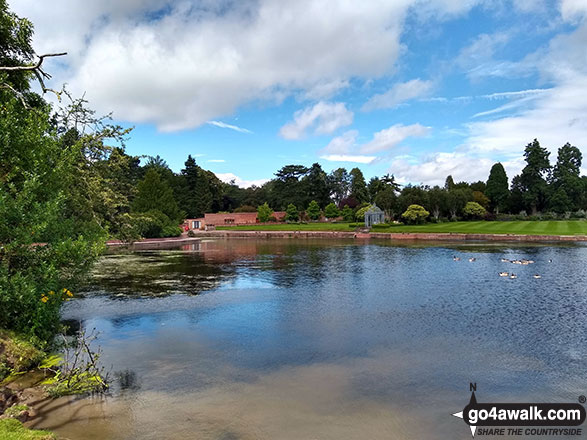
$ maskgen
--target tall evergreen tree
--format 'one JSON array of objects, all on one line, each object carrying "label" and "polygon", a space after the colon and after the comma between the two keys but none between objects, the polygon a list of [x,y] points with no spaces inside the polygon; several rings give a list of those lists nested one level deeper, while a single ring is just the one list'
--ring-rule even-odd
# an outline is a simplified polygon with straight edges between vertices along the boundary
[{"label": "tall evergreen tree", "polygon": [[550,154],[546,148],[541,147],[537,139],[526,146],[524,154],[525,158],[527,164],[522,171],[519,182],[521,186],[522,198],[525,205],[535,215],[537,211],[543,209],[546,205],[548,187],[546,178],[548,177],[551,170],[549,159]]},{"label": "tall evergreen tree", "polygon": [[153,169],[149,169],[144,178],[137,184],[137,193],[132,205],[133,211],[139,213],[153,211],[159,211],[166,215],[170,220],[179,221],[181,216],[176,202],[174,198],[172,190],[166,181],[161,179],[160,175]]},{"label": "tall evergreen tree", "polygon": [[549,205],[556,204],[556,211],[563,212],[562,209],[566,203],[566,210],[577,210],[580,205],[581,199],[585,190],[580,174],[580,170],[582,162],[582,156],[581,151],[577,148],[567,143],[558,150],[557,162],[553,168],[551,179],[552,191],[551,201],[549,199]]},{"label": "tall evergreen tree", "polygon": [[362,172],[359,168],[355,167],[350,172],[350,196],[355,198],[359,203],[364,203],[369,201],[369,195],[366,184],[364,176]]},{"label": "tall evergreen tree", "polygon": [[313,200],[317,202],[320,208],[324,208],[330,201],[330,188],[327,175],[323,170],[320,164],[314,163],[310,168],[307,173],[302,179],[302,188],[304,192],[306,200],[306,203]]},{"label": "tall evergreen tree", "polygon": [[329,180],[331,191],[332,197],[338,206],[342,200],[347,197],[349,192],[350,186],[350,178],[346,169],[342,167],[332,171],[329,175]]},{"label": "tall evergreen tree", "polygon": [[510,195],[507,175],[502,164],[498,162],[493,165],[490,171],[485,191],[485,195],[490,198],[490,207],[498,214],[506,209],[508,201]]}]

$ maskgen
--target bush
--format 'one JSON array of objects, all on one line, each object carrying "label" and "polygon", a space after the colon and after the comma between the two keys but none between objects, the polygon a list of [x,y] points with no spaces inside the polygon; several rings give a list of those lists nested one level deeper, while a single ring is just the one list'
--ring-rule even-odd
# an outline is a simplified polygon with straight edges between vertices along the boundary
[{"label": "bush", "polygon": [[340,212],[336,205],[334,203],[330,203],[325,207],[325,211],[324,213],[326,218],[330,219],[335,218],[340,216]]},{"label": "bush", "polygon": [[295,205],[291,204],[290,203],[287,207],[286,211],[285,220],[289,222],[295,222],[299,220],[299,214],[297,209]]},{"label": "bush", "polygon": [[161,233],[161,237],[165,238],[170,237],[176,237],[181,236],[182,232],[182,230],[179,226],[171,225],[168,225],[164,226]]},{"label": "bush", "polygon": [[321,214],[320,208],[318,204],[315,200],[312,200],[309,205],[306,211],[306,213],[309,219],[313,220],[317,220],[320,218]]},{"label": "bush", "polygon": [[356,214],[355,212],[355,217],[356,221],[362,221],[364,222],[365,213],[370,209],[371,205],[366,205],[357,210]]},{"label": "bush", "polygon": [[269,221],[270,221],[270,219],[273,215],[273,211],[269,206],[267,202],[266,201],[263,205],[259,205],[257,209],[257,215],[259,222],[263,223]]},{"label": "bush", "polygon": [[402,214],[402,218],[408,223],[413,224],[418,224],[423,223],[430,214],[425,208],[420,205],[414,204],[408,207],[406,211]]},{"label": "bush", "polygon": [[342,210],[341,214],[344,220],[347,221],[352,222],[354,219],[354,213],[352,209],[347,205],[346,204]]},{"label": "bush", "polygon": [[463,214],[468,218],[473,219],[478,219],[483,217],[487,212],[485,208],[476,202],[467,202],[463,210]]},{"label": "bush", "polygon": [[188,229],[187,236],[190,237],[196,237],[196,233],[191,229],[189,231]]}]

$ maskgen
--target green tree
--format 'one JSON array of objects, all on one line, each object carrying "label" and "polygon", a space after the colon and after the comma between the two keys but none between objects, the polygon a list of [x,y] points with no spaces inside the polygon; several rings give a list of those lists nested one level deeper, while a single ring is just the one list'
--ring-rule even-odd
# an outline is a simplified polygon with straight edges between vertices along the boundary
[{"label": "green tree", "polygon": [[581,179],[580,172],[582,161],[582,152],[577,148],[567,143],[562,147],[558,151],[557,161],[553,169],[551,180],[551,184],[553,192],[548,204],[554,211],[561,212],[562,206],[566,206],[566,211],[576,211],[581,205],[581,200],[585,189]]},{"label": "green tree", "polygon": [[454,189],[447,192],[447,208],[452,219],[456,219],[459,214],[461,213],[467,202],[472,201],[473,198],[471,189]]},{"label": "green tree", "polygon": [[467,202],[464,208],[463,209],[463,213],[466,217],[471,218],[482,218],[486,213],[486,209],[478,203],[476,202]]},{"label": "green tree", "polygon": [[526,208],[530,209],[533,215],[546,206],[548,191],[546,178],[548,177],[551,170],[549,159],[550,154],[545,148],[541,147],[537,139],[526,146],[524,154],[527,165],[525,166],[520,175],[519,183],[523,202]]},{"label": "green tree", "polygon": [[363,173],[359,168],[355,167],[350,172],[350,196],[355,198],[359,203],[364,203],[369,201],[369,195]]},{"label": "green tree", "polygon": [[430,213],[423,207],[414,203],[412,206],[411,204],[403,214],[402,212],[402,218],[408,223],[414,224],[418,224],[423,223]]},{"label": "green tree", "polygon": [[369,201],[374,202],[377,195],[377,194],[385,189],[385,185],[383,181],[379,178],[375,176],[371,178],[367,186],[367,188],[369,195]]},{"label": "green tree", "polygon": [[486,186],[485,194],[490,200],[490,206],[495,212],[497,215],[501,211],[505,210],[508,205],[510,194],[508,183],[508,179],[504,168],[502,164],[498,162],[493,165],[490,171]]},{"label": "green tree", "polygon": [[[346,204],[340,214],[343,217],[344,221],[351,222],[354,220],[354,211],[347,205]],[[339,209],[333,203],[334,208]],[[337,217],[336,215],[333,217]]]},{"label": "green tree", "polygon": [[320,210],[320,206],[318,204],[315,200],[312,200],[308,206],[306,212],[308,216],[311,220],[317,220],[319,219],[321,214]]},{"label": "green tree", "polygon": [[293,204],[290,203],[287,207],[286,210],[285,220],[287,221],[294,222],[299,220],[299,213],[297,207]]},{"label": "green tree", "polygon": [[331,191],[332,197],[337,205],[338,206],[343,199],[347,197],[349,192],[350,186],[350,176],[345,168],[338,168],[330,173],[328,177],[330,187]]},{"label": "green tree", "polygon": [[257,212],[258,220],[263,223],[268,222],[270,218],[273,214],[273,211],[269,206],[267,202],[266,201],[263,205],[259,205],[257,209]]},{"label": "green tree", "polygon": [[455,185],[452,175],[450,175],[446,177],[444,188],[449,191],[453,189]]},{"label": "green tree", "polygon": [[388,218],[392,218],[392,213],[396,203],[397,198],[393,189],[388,186],[377,194],[374,201],[376,205],[380,207],[384,211]]},{"label": "green tree", "polygon": [[573,206],[572,202],[567,193],[563,187],[558,187],[554,192],[549,199],[549,206],[552,211],[562,214],[568,212],[572,210]]},{"label": "green tree", "polygon": [[161,179],[159,175],[154,169],[149,169],[144,178],[139,183],[137,187],[137,193],[132,206],[134,212],[139,213],[143,213],[153,211],[158,211],[166,215],[172,221],[179,223],[182,216],[179,210],[172,191],[167,182]]},{"label": "green tree", "polygon": [[490,201],[489,199],[483,192],[474,190],[472,193],[473,199],[473,201],[477,203],[486,209],[489,205]]},{"label": "green tree", "polygon": [[315,200],[321,208],[325,207],[330,201],[330,188],[327,174],[323,170],[319,163],[314,163],[309,169],[306,175],[301,179],[301,187],[306,199],[306,203],[309,201]]},{"label": "green tree", "polygon": [[330,219],[335,218],[340,216],[340,212],[338,208],[335,203],[331,203],[326,206],[325,211],[324,213],[326,218]]},{"label": "green tree", "polygon": [[431,211],[433,217],[437,220],[448,211],[448,191],[438,186],[435,186],[428,191],[429,207]]}]

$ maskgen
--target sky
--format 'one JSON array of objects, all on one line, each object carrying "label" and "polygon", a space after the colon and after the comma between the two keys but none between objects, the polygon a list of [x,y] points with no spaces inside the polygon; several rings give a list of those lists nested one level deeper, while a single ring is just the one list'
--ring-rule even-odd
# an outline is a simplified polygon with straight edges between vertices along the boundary
[{"label": "sky", "polygon": [[261,185],[284,165],[320,163],[327,172],[340,167],[360,167],[366,178],[391,173],[403,184],[442,184],[449,173],[457,181],[486,180],[493,162],[502,161],[510,179],[524,167],[523,148],[535,138],[551,152],[551,163],[555,162],[557,149],[568,142],[580,148],[587,163],[587,0],[373,0],[365,1],[251,0],[86,0],[8,0],[12,10],[35,24],[34,46],[38,54],[66,51],[68,56],[46,60],[45,69],[53,75],[50,85],[56,89],[65,83],[74,96],[84,96],[101,115],[112,112],[115,123],[134,128],[126,145],[128,154],[160,156],[178,173],[189,154],[224,181],[235,180],[240,186]]}]

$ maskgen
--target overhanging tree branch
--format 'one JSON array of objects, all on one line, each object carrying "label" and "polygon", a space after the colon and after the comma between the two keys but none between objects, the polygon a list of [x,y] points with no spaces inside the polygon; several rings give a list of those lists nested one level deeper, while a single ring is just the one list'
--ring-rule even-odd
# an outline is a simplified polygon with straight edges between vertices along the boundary
[{"label": "overhanging tree branch", "polygon": [[[49,91],[55,94],[60,101],[61,97],[61,93],[49,88],[45,87],[44,79],[50,79],[51,75],[42,70],[41,66],[45,58],[51,57],[55,57],[67,55],[67,52],[63,52],[61,53],[52,53],[40,55],[38,56],[38,60],[35,64],[16,66],[0,66],[0,72],[32,71],[35,75],[42,89],[43,93],[45,93]],[[13,90],[11,86],[2,88],[9,88]]]}]

